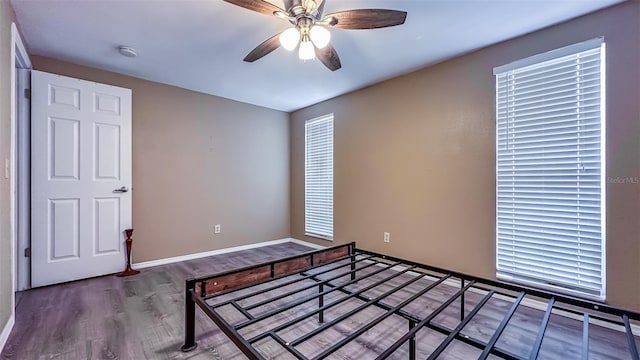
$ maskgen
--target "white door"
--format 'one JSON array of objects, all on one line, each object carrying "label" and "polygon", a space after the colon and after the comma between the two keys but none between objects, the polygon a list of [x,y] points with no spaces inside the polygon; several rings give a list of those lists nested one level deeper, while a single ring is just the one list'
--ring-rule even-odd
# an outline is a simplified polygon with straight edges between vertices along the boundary
[{"label": "white door", "polygon": [[131,148],[131,90],[37,71],[32,71],[31,172],[31,209],[32,287],[41,286],[118,272],[124,268],[125,258],[123,231],[131,227]]}]

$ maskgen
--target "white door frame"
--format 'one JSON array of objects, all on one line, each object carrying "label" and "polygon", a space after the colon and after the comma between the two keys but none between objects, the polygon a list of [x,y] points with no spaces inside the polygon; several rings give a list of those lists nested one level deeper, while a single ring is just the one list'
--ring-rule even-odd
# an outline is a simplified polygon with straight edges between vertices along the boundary
[{"label": "white door frame", "polygon": [[16,212],[14,218],[16,222],[15,230],[16,244],[16,292],[31,288],[30,280],[31,270],[31,258],[25,257],[26,248],[30,248],[31,215],[30,202],[31,191],[30,180],[31,175],[30,160],[31,151],[30,126],[30,100],[26,93],[31,88],[31,69],[16,67],[17,75],[16,90],[17,94],[16,105],[16,152],[15,156],[16,166],[15,172],[16,186],[15,198],[16,202]]},{"label": "white door frame", "polygon": [[[31,69],[32,65],[26,48],[15,23],[12,23],[11,28],[11,139],[10,162],[10,206],[11,228],[12,246],[11,250],[12,258],[12,319],[15,315],[15,293],[18,288],[18,277],[28,279],[28,275],[18,271],[17,249],[19,241],[23,240],[18,238],[16,219],[16,213],[25,207],[21,198],[17,204],[16,201],[17,187],[23,187],[22,179],[18,179],[18,175],[16,171],[17,152],[24,147],[17,143],[18,137],[18,121],[30,121],[20,110],[20,106],[17,106],[17,102],[24,98],[17,94],[18,76],[17,68],[26,69]],[[19,166],[27,169],[29,165],[28,161],[21,161]]]}]

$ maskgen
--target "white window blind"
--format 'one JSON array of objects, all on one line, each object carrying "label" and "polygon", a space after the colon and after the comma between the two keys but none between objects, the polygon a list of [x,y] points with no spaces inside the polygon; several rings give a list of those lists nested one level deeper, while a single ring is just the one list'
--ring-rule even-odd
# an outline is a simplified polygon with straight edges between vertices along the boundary
[{"label": "white window blind", "polygon": [[602,185],[604,177],[604,42],[599,38],[493,69],[496,76],[497,149],[497,276],[502,279],[512,280],[573,294],[604,299],[604,189]]},{"label": "white window blind", "polygon": [[307,235],[333,240],[333,113],[305,122],[305,232]]}]

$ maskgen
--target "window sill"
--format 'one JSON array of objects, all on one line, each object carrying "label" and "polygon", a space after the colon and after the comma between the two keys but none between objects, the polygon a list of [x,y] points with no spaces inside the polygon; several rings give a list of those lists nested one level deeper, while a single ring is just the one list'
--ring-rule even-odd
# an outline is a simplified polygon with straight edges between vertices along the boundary
[{"label": "window sill", "polygon": [[606,306],[606,295],[601,296],[582,292],[578,290],[574,290],[562,287],[524,279],[518,277],[506,276],[501,274],[497,274],[496,277],[498,280],[520,286],[523,286],[550,292],[561,295],[579,298],[590,301],[598,302]]},{"label": "window sill", "polygon": [[305,236],[312,237],[318,239],[329,241],[333,241],[333,237],[330,237],[322,235],[315,234],[309,233],[305,233]]}]

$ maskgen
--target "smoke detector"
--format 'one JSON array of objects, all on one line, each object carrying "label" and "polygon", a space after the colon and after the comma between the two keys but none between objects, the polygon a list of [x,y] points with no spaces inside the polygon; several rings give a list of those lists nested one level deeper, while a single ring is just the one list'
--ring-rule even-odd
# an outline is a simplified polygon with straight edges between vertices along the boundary
[{"label": "smoke detector", "polygon": [[133,58],[137,56],[137,52],[134,48],[127,46],[119,46],[118,50],[120,54],[124,56]]}]

